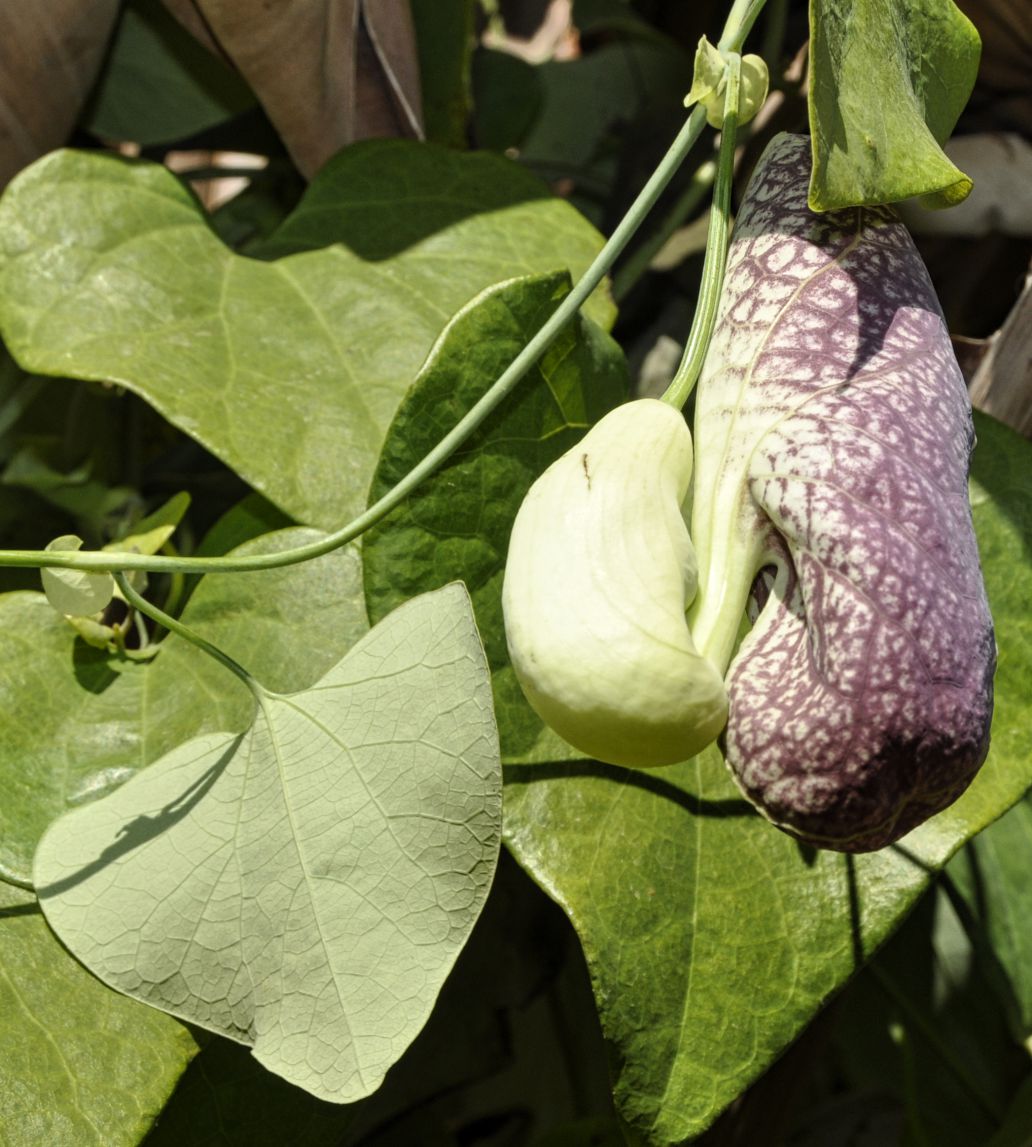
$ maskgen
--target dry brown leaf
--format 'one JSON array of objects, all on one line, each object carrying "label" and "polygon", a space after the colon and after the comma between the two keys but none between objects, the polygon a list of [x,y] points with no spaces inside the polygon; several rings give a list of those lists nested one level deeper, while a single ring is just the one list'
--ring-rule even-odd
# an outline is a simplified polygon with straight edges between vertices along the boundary
[{"label": "dry brown leaf", "polygon": [[970,383],[970,395],[974,406],[1004,422],[1027,437],[1032,438],[1032,267],[1030,270],[1023,291],[1000,331],[992,337]]},{"label": "dry brown leaf", "polygon": [[163,0],[165,7],[180,23],[188,31],[205,47],[214,54],[229,62],[203,16],[192,0]]},{"label": "dry brown leaf", "polygon": [[251,86],[302,173],[310,178],[332,154],[353,140],[375,136],[423,136],[416,44],[407,0],[279,0],[163,0],[171,12],[203,42],[220,50],[237,68]]},{"label": "dry brown leaf", "polygon": [[982,55],[975,93],[966,115],[970,130],[1013,131],[1032,136],[1032,8],[1027,0],[958,0],[958,5],[976,27],[982,40]]},{"label": "dry brown leaf", "polygon": [[362,4],[363,22],[374,55],[366,71],[360,66],[358,79],[360,112],[356,126],[356,138],[369,138],[378,133],[367,130],[371,123],[363,122],[361,111],[364,100],[364,87],[374,84],[379,92],[388,96],[393,118],[399,129],[392,134],[423,137],[420,78],[414,28],[408,0],[372,0]]},{"label": "dry brown leaf", "polygon": [[6,184],[23,166],[65,142],[92,87],[114,25],[120,0],[50,0],[46,3],[5,0],[0,6],[3,31],[0,40],[0,185]]}]

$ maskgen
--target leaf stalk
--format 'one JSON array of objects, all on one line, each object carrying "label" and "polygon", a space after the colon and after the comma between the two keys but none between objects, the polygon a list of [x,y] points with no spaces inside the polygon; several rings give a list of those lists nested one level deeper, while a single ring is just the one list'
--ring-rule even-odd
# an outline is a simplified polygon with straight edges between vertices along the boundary
[{"label": "leaf stalk", "polygon": [[723,124],[700,292],[692,324],[678,371],[664,395],[663,400],[679,409],[683,407],[700,376],[714,328],[723,284],[730,234],[730,209],[740,98],[741,57],[733,52],[728,61]]},{"label": "leaf stalk", "polygon": [[246,669],[223,651],[186,625],[147,600],[133,588],[130,581],[123,572],[115,570],[113,574],[115,582],[126,601],[133,609],[193,644],[233,673],[244,683],[260,703],[265,695],[265,691]]}]

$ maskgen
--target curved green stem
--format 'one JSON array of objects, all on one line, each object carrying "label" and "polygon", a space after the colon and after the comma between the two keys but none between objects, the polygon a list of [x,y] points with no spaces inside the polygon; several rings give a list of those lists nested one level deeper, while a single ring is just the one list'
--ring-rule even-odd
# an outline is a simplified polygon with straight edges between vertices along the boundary
[{"label": "curved green stem", "polygon": [[436,470],[481,424],[510,393],[597,287],[700,135],[705,124],[705,109],[695,108],[665,156],[592,265],[492,387],[453,428],[399,483],[349,524],[320,541],[276,553],[241,557],[190,558],[108,552],[16,551],[0,552],[0,565],[69,568],[93,571],[144,570],[155,572],[251,571],[277,568],[321,556],[353,540],[397,506],[415,487]]},{"label": "curved green stem", "polygon": [[695,313],[682,360],[674,379],[663,396],[663,400],[679,409],[684,406],[700,375],[712,335],[723,284],[730,231],[730,207],[739,106],[741,57],[733,53],[728,63],[723,126],[700,292]]},{"label": "curved green stem", "polygon": [[[236,557],[178,557],[110,552],[30,551],[0,551],[0,566],[68,568],[96,572],[130,570],[191,573],[255,571],[282,567],[319,557],[350,542],[385,516],[469,438],[511,391],[572,318],[602,280],[700,136],[706,121],[705,109],[695,107],[666,154],[594,261],[554,312],[487,393],[470,410],[442,440],[402,480],[362,514],[321,541],[271,554]],[[734,0],[718,46],[725,51],[738,51],[766,0]],[[166,615],[145,602],[141,611],[164,624]],[[201,646],[202,642],[195,634],[187,637]]]},{"label": "curved green stem", "polygon": [[265,692],[261,685],[238,663],[227,654],[184,624],[145,599],[132,586],[123,572],[113,571],[114,579],[127,603],[140,613],[192,643],[233,673],[243,682],[260,702]]},{"label": "curved green stem", "polygon": [[733,4],[717,46],[722,52],[740,52],[747,37],[767,0],[734,0]]}]

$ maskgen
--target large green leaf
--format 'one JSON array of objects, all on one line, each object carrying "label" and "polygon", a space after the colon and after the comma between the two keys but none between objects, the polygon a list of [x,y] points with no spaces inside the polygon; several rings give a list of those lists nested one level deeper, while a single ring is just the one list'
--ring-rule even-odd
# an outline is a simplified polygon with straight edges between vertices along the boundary
[{"label": "large green leaf", "polygon": [[892,202],[915,196],[928,196],[931,206],[946,206],[965,199],[973,183],[941,151],[970,94],[978,68],[980,43],[976,29],[950,0],[810,0],[812,72],[808,98],[814,162],[809,198],[811,209],[821,211],[856,205]]},{"label": "large green leaf", "polygon": [[930,877],[962,843],[997,817],[1032,783],[1032,741],[1027,682],[1032,679],[1032,633],[1026,605],[1032,598],[1029,503],[1032,490],[1032,446],[1003,426],[979,417],[980,443],[974,459],[975,519],[1000,649],[993,742],[988,762],[961,800],[889,849],[853,858],[799,846],[759,817],[739,797],[715,749],[673,769],[647,774],[597,765],[518,766],[507,770],[505,839],[523,865],[568,912],[582,940],[594,981],[603,1027],[616,1052],[616,1099],[625,1117],[649,1143],[670,1144],[703,1130],[725,1105],[767,1066],[902,918]]},{"label": "large green leaf", "polygon": [[[84,644],[38,592],[17,592],[0,597],[0,710],[5,715],[0,725],[0,865],[19,873],[27,872],[35,844],[48,823],[70,806],[103,794],[182,741],[215,730],[243,731],[251,720],[253,703],[246,689],[231,674],[179,637],[168,637],[157,656],[145,663],[111,657]],[[332,665],[366,629],[357,552],[350,548],[292,568],[249,574],[211,574],[198,586],[183,617],[270,685],[286,691],[308,686]],[[293,529],[268,535],[239,549],[239,553],[277,550],[317,539],[315,530]]]},{"label": "large green leaf", "polygon": [[[21,175],[0,203],[0,328],[14,356],[34,372],[115,381],[135,391],[298,520],[335,526],[361,510],[384,433],[399,402],[447,319],[478,291],[505,278],[564,267],[579,275],[601,245],[599,235],[568,205],[548,197],[542,184],[505,159],[395,141],[375,141],[344,150],[319,176],[294,214],[263,249],[265,256],[295,254],[266,263],[234,254],[215,237],[190,193],[164,167],[72,152],[52,154]],[[600,294],[591,305],[595,316],[611,320],[611,305]]]},{"label": "large green leaf", "polygon": [[288,695],[257,689],[255,722],[244,735],[212,734],[182,744],[106,798],[64,815],[47,830],[37,850],[33,877],[47,920],[70,949],[107,984],[249,1046],[265,1066],[323,1099],[346,1103],[370,1094],[425,1023],[441,986],[480,912],[493,876],[500,838],[501,776],[486,664],[466,591],[457,583],[403,605],[369,633],[313,687]]},{"label": "large green leaf", "polygon": [[[982,562],[990,576],[999,571],[993,605],[998,622],[1000,655],[999,680],[1026,682],[1024,690],[998,688],[991,754],[1019,760],[1029,754],[1032,699],[1027,683],[1032,681],[1032,623],[1027,582],[1019,575],[1008,581],[1005,572],[1026,570],[1032,558],[1032,475],[1026,453],[1021,465],[1014,464],[1021,456],[1013,435],[987,418],[978,418],[980,444],[971,496],[978,515],[993,505],[1005,509],[1012,528],[981,535]],[[1032,858],[1032,801],[1028,796],[977,838],[950,864],[949,872],[963,892],[975,917],[982,923],[996,956],[1008,975],[1025,1035],[1032,1033],[1032,898],[1028,879]],[[1001,612],[1007,617],[1006,630],[999,625]]]},{"label": "large green leaf", "polygon": [[[147,1147],[381,1147],[404,1144],[446,1146],[469,1141],[472,1125],[513,1109],[532,1112],[540,1103],[536,1086],[527,1087],[526,1079],[544,1079],[545,1112],[552,1115],[559,1107],[568,1075],[571,1092],[583,1107],[592,1082],[605,1103],[608,1077],[590,990],[572,929],[556,908],[503,853],[485,908],[443,987],[428,1022],[376,1092],[360,1102],[341,1107],[315,1098],[266,1071],[242,1046],[214,1038],[192,1062],[147,1142]],[[557,985],[552,974],[564,964],[579,973],[571,994],[567,975]]]},{"label": "large green leaf", "polygon": [[[585,430],[627,394],[626,366],[618,346],[589,320],[580,317],[568,326],[517,390],[447,464],[363,539],[364,586],[370,618],[377,621],[406,599],[461,577],[470,590],[493,676],[494,694],[504,757],[510,761],[537,761],[579,756],[542,724],[524,700],[508,659],[501,611],[501,585],[512,522],[529,485],[549,464],[574,445]],[[449,324],[390,426],[371,492],[374,501],[404,476],[485,391],[569,289],[566,275],[520,279],[488,290]]]},{"label": "large green leaf", "polygon": [[0,882],[0,1143],[8,1147],[132,1147],[142,1139],[197,1047],[187,1031],[173,1020],[114,993],[91,976],[64,950],[47,927],[32,896]]}]

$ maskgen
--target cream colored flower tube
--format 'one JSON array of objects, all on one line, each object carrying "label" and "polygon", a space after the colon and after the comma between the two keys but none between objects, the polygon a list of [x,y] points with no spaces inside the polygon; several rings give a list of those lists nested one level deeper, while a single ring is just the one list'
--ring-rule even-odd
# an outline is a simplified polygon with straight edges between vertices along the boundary
[{"label": "cream colored flower tube", "polygon": [[727,719],[727,699],[720,673],[695,650],[684,612],[698,584],[695,555],[682,512],[691,477],[693,457],[690,433],[680,412],[662,402],[646,399],[628,403],[611,412],[538,479],[523,502],[512,531],[503,591],[506,633],[512,664],[527,698],[543,720],[572,745],[601,762],[649,768],[688,759],[716,738]]}]

